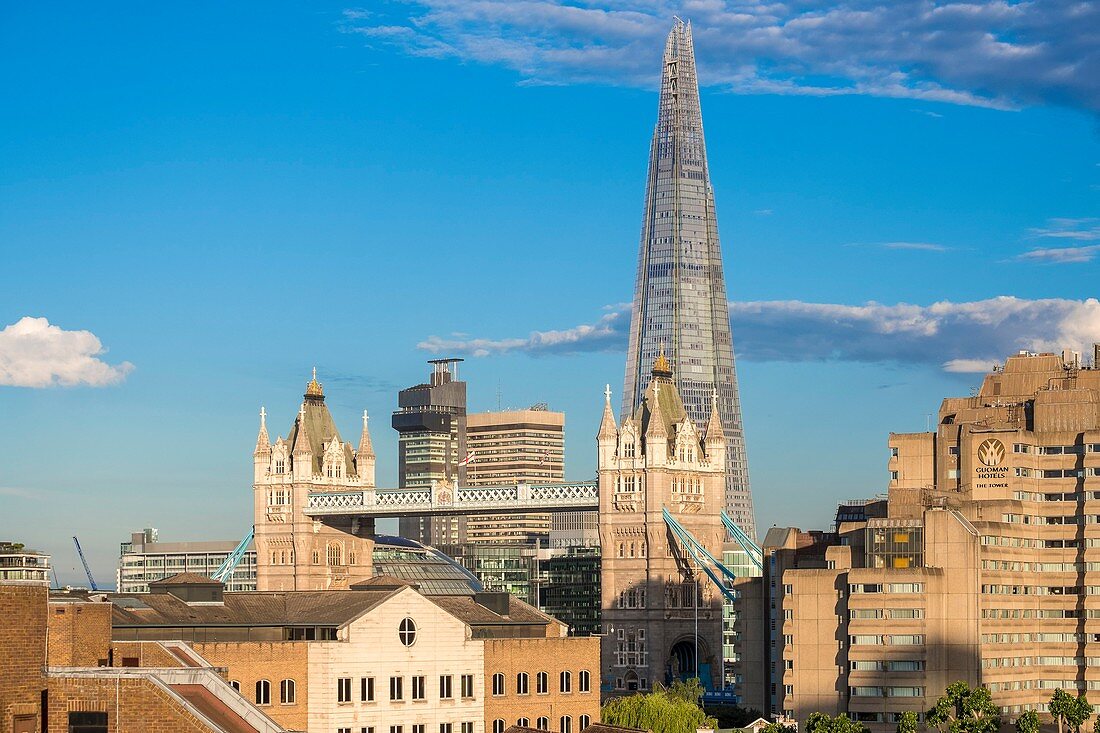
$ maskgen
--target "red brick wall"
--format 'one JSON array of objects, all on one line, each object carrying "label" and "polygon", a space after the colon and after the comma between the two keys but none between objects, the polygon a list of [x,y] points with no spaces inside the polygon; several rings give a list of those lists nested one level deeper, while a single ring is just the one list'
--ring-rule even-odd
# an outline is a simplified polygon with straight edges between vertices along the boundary
[{"label": "red brick wall", "polygon": [[[283,642],[218,642],[193,644],[194,649],[212,665],[227,668],[226,679],[239,683],[242,696],[251,702],[255,702],[255,686],[257,681],[265,679],[270,682],[271,705],[259,706],[261,710],[286,728],[293,730],[305,730],[308,723],[308,642],[300,641]],[[296,703],[288,705],[280,704],[280,682],[285,679],[294,679],[296,689]]]},{"label": "red brick wall", "polygon": [[51,601],[48,605],[48,666],[90,667],[106,665],[112,630],[111,621],[111,604],[74,601]]},{"label": "red brick wall", "polygon": [[11,733],[14,715],[37,714],[40,706],[40,693],[46,686],[43,674],[46,654],[46,600],[48,591],[45,586],[0,584],[0,661],[0,733]]},{"label": "red brick wall", "polygon": [[66,733],[68,729],[68,713],[74,711],[99,711],[108,713],[108,730],[112,733],[119,731],[141,731],[145,733],[210,733],[210,729],[164,691],[149,680],[141,679],[112,679],[70,677],[49,679],[49,729],[45,733]]}]

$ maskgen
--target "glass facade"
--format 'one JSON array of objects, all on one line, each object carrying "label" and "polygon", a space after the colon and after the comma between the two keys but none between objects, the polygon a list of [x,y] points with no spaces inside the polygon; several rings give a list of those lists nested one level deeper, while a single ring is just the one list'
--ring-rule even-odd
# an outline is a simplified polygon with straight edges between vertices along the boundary
[{"label": "glass facade", "polygon": [[900,569],[921,567],[923,563],[923,526],[920,520],[870,520],[865,532],[866,567]]},{"label": "glass facade", "polygon": [[756,537],[753,505],[750,492],[725,283],[712,186],[709,179],[690,25],[678,21],[668,38],[665,50],[658,121],[652,141],[622,404],[622,417],[630,416],[642,398],[653,362],[663,347],[672,365],[676,384],[687,411],[700,429],[705,426],[710,414],[712,395],[717,390],[719,411],[726,434],[726,510],[750,537]]}]

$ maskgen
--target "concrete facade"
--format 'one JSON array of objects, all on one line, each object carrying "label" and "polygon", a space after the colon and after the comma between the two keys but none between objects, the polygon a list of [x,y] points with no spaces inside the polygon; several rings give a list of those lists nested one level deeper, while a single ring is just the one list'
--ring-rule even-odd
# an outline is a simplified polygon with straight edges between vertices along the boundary
[{"label": "concrete facade", "polygon": [[[472,456],[466,468],[466,486],[496,486],[520,483],[550,483],[564,480],[564,412],[532,409],[468,414],[466,425],[468,450]],[[480,515],[467,518],[466,538],[468,543],[529,543],[540,541],[545,544],[549,539],[552,517],[547,514],[513,515]]]},{"label": "concrete facade", "polygon": [[923,714],[956,679],[987,686],[1007,726],[1026,710],[1043,712],[1054,689],[1065,689],[1075,696],[1100,689],[1100,545],[1100,372],[1054,354],[1020,353],[987,375],[975,396],[943,400],[934,432],[889,436],[889,497],[882,514],[839,524],[835,533],[812,536],[792,530],[772,530],[766,542],[765,604],[779,609],[778,632],[763,636],[766,709],[804,721],[810,712],[846,713],[877,731],[893,730],[897,716],[908,709]]}]

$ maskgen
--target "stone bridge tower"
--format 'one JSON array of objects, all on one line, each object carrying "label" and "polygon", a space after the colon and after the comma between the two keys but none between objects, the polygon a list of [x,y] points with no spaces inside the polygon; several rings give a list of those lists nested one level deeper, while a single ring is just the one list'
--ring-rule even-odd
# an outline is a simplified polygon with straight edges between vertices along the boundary
[{"label": "stone bridge tower", "polygon": [[661,511],[666,508],[713,556],[720,558],[725,535],[720,515],[725,495],[726,440],[715,399],[704,436],[699,434],[680,397],[669,362],[662,351],[656,360],[649,384],[633,414],[616,427],[608,389],[604,413],[597,440],[602,560],[601,596],[604,639],[601,663],[605,693],[617,694],[652,688],[654,683],[698,676],[709,690],[722,686],[722,593],[698,568],[667,527]]},{"label": "stone bridge tower", "polygon": [[323,390],[315,370],[287,439],[280,437],[272,445],[266,427],[266,412],[261,408],[261,423],[254,456],[254,521],[258,590],[311,590],[346,587],[351,583],[371,576],[373,522],[350,518],[328,518],[323,523],[304,514],[310,492],[359,491],[375,484],[375,457],[368,429],[368,418],[364,411],[362,434],[357,448],[342,440],[326,405]]}]

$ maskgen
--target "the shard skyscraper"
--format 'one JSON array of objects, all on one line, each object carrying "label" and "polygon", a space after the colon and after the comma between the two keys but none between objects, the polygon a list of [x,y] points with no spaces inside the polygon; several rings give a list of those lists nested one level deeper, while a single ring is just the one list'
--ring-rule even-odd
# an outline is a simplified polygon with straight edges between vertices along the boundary
[{"label": "the shard skyscraper", "polygon": [[727,452],[725,505],[728,513],[750,537],[756,538],[726,291],[713,194],[708,170],[690,24],[677,20],[666,41],[657,123],[652,140],[635,291],[633,301],[622,409],[623,417],[632,413],[647,386],[652,365],[661,348],[665,349],[688,414],[702,430],[710,414],[712,395],[717,389],[719,411],[726,432]]}]

